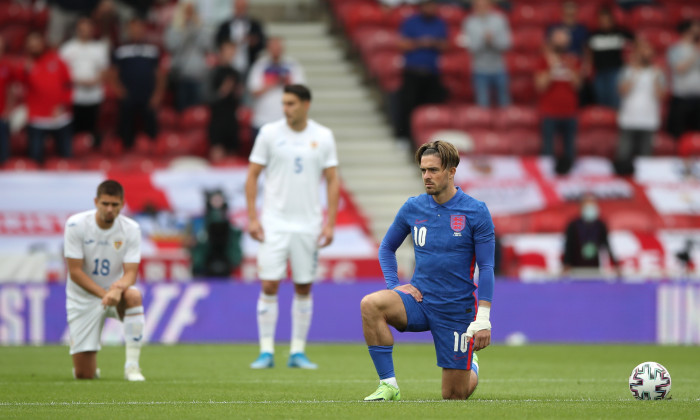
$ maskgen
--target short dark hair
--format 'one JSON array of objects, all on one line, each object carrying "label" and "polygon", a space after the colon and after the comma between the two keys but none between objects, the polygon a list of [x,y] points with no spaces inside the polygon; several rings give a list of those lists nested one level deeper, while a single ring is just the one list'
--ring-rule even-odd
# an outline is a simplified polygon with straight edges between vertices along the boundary
[{"label": "short dark hair", "polygon": [[689,19],[685,19],[678,23],[678,24],[676,28],[678,33],[682,35],[684,34],[691,29],[694,24],[698,22],[698,20]]},{"label": "short dark hair", "polygon": [[453,167],[457,167],[460,161],[459,153],[455,146],[450,143],[445,141],[439,140],[423,144],[417,151],[415,155],[416,164],[420,165],[422,157],[425,155],[429,156],[434,155],[440,157],[442,169],[449,169]]},{"label": "short dark hair", "polygon": [[284,86],[284,93],[292,94],[298,97],[302,101],[306,101],[310,102],[312,98],[310,89],[304,85],[300,84],[292,84]]},{"label": "short dark hair", "polygon": [[124,195],[124,190],[120,183],[114,180],[107,180],[98,185],[96,196],[98,198],[103,195],[113,196],[121,198],[123,201]]}]

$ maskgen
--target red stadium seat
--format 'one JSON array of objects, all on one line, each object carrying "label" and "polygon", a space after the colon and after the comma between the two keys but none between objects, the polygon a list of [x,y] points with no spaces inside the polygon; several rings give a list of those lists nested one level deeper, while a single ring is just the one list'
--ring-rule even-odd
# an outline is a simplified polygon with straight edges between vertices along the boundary
[{"label": "red stadium seat", "polygon": [[659,132],[654,136],[653,147],[653,154],[656,156],[672,156],[676,154],[676,141],[668,134],[663,132]]},{"label": "red stadium seat", "polygon": [[31,24],[33,28],[42,32],[43,33],[46,27],[48,22],[49,12],[48,8],[45,7],[40,10],[35,10],[32,16]]},{"label": "red stadium seat", "polygon": [[155,150],[156,155],[161,156],[177,156],[186,155],[190,153],[192,147],[188,139],[180,133],[171,131],[165,131],[160,133],[156,139]]},{"label": "red stadium seat", "polygon": [[491,130],[470,130],[468,133],[474,145],[473,154],[482,155],[506,155],[510,154],[507,140],[500,136],[500,134]]},{"label": "red stadium seat", "polygon": [[579,114],[579,126],[582,131],[593,129],[604,129],[613,130],[617,129],[617,114],[615,110],[607,107],[599,106],[590,106],[592,107],[587,107],[581,110]]},{"label": "red stadium seat", "polygon": [[382,28],[363,28],[356,31],[353,40],[360,51],[365,60],[373,54],[379,54],[388,51],[395,52],[399,52],[399,42],[400,38],[398,33],[393,30]]},{"label": "red stadium seat", "polygon": [[181,120],[182,121],[181,128],[186,129],[200,128],[204,128],[208,126],[211,116],[209,108],[205,106],[196,106],[185,109],[182,113]]},{"label": "red stadium seat", "polygon": [[508,52],[505,56],[506,64],[509,75],[517,75],[519,76],[524,75],[532,77],[537,63],[537,56],[529,53]]},{"label": "red stadium seat", "polygon": [[447,77],[458,77],[467,80],[470,78],[471,72],[471,60],[470,55],[463,51],[453,53],[445,54],[440,57],[439,63],[441,74]]},{"label": "red stadium seat", "polygon": [[412,5],[402,5],[393,8],[386,13],[385,20],[385,25],[387,29],[397,31],[405,19],[417,13],[417,8]]},{"label": "red stadium seat", "polygon": [[700,156],[700,132],[690,132],[683,135],[680,140],[678,147],[678,155],[685,157],[695,157]]},{"label": "red stadium seat", "polygon": [[411,116],[411,127],[413,133],[422,132],[428,129],[436,130],[439,129],[448,129],[453,127],[453,113],[451,107],[444,105],[426,105],[418,107],[414,110]]},{"label": "red stadium seat", "polygon": [[460,28],[466,15],[466,13],[462,7],[454,5],[440,5],[438,8],[438,15],[447,23],[448,27],[453,28]]},{"label": "red stadium seat", "polygon": [[18,4],[12,4],[0,3],[0,28],[9,25],[19,25],[28,26],[32,23],[33,13],[31,8],[22,6]]},{"label": "red stadium seat", "polygon": [[537,53],[542,51],[545,43],[545,35],[543,27],[525,27],[523,28],[517,28],[513,30],[512,39],[512,47],[513,51],[529,53]]},{"label": "red stadium seat", "polygon": [[[659,54],[664,54],[668,48],[674,44],[679,39],[678,33],[674,30],[664,28],[653,27],[641,29],[637,33],[638,37],[646,39],[652,46],[658,55]],[[666,57],[663,55],[659,57],[665,61]]]},{"label": "red stadium seat", "polygon": [[28,158],[20,157],[14,157],[9,159],[2,165],[2,169],[6,170],[17,171],[33,171],[39,169],[39,165],[35,161]]},{"label": "red stadium seat", "polygon": [[100,171],[107,172],[111,170],[116,166],[113,159],[108,158],[101,155],[90,155],[83,159],[83,168],[86,170],[96,170]]},{"label": "red stadium seat", "polygon": [[499,109],[496,115],[495,126],[496,130],[510,130],[518,128],[532,130],[537,130],[539,122],[539,115],[537,111],[534,107],[513,105],[508,107]]},{"label": "red stadium seat", "polygon": [[669,15],[670,15],[671,23],[675,25],[685,20],[689,20],[700,19],[700,4],[693,2],[688,1],[686,2],[681,2],[668,5]]},{"label": "red stadium seat", "polygon": [[343,5],[339,10],[340,16],[346,35],[352,37],[355,31],[364,27],[375,27],[379,28],[384,26],[385,22],[385,15],[382,9],[377,4],[360,4],[356,5],[352,4],[348,4],[347,6]]},{"label": "red stadium seat", "polygon": [[[204,157],[207,156],[209,152],[209,145],[208,130],[204,129],[200,129],[196,130],[193,130],[186,133],[185,140],[189,148],[188,154]],[[247,157],[252,146],[248,140],[244,141],[239,138],[240,142],[240,152],[244,153]]]},{"label": "red stadium seat", "polygon": [[531,4],[515,4],[510,13],[509,16],[512,28],[521,28],[528,27],[541,28],[558,20],[558,12],[560,8],[550,4],[541,4],[536,6]]},{"label": "red stadium seat", "polygon": [[140,133],[136,136],[132,150],[128,152],[137,155],[152,155],[155,150],[155,141],[148,136],[144,133]]},{"label": "red stadium seat", "polygon": [[52,157],[47,159],[44,163],[43,167],[47,170],[58,171],[73,171],[82,170],[83,166],[82,161],[73,159],[69,159],[54,157]]},{"label": "red stadium seat", "polygon": [[154,170],[166,168],[169,164],[169,160],[160,158],[154,158],[136,155],[137,154],[129,154],[131,155],[126,155],[121,159],[116,162],[114,169],[123,172],[142,172],[146,173],[154,171]]},{"label": "red stadium seat", "polygon": [[10,155],[15,156],[26,155],[28,148],[28,143],[26,131],[22,130],[11,135],[10,140]]},{"label": "red stadium seat", "polygon": [[173,130],[179,127],[179,116],[176,110],[172,108],[168,107],[164,107],[159,110],[157,114],[159,129],[164,130]]},{"label": "red stadium seat", "polygon": [[448,92],[448,103],[468,103],[473,102],[474,95],[472,82],[470,78],[466,78],[458,76],[454,77],[444,76],[440,79]]},{"label": "red stadium seat", "polygon": [[576,139],[576,150],[579,155],[589,155],[607,157],[613,159],[616,153],[619,135],[616,129],[609,130],[601,129],[595,129],[593,130],[581,131]]},{"label": "red stadium seat", "polygon": [[458,106],[453,109],[453,126],[459,130],[463,130],[468,132],[475,129],[482,130],[492,130],[495,117],[495,111],[493,111],[489,108],[480,107],[475,105],[461,105],[463,106]]},{"label": "red stadium seat", "polygon": [[502,132],[501,131],[501,136],[506,144],[510,153],[519,156],[535,156],[540,154],[542,150],[542,142],[540,132],[535,130],[521,129],[514,129]]},{"label": "red stadium seat", "polygon": [[537,99],[537,93],[534,84],[534,75],[523,75],[521,76],[514,76],[510,78],[509,87],[513,102],[517,104],[528,105],[534,104]]},{"label": "red stadium seat", "polygon": [[8,53],[21,53],[24,49],[25,41],[31,29],[29,26],[13,25],[0,29],[0,35],[5,41],[6,49]]},{"label": "red stadium seat", "polygon": [[119,156],[124,152],[123,143],[119,137],[113,136],[107,136],[103,138],[100,148],[103,156],[115,157]]},{"label": "red stadium seat", "polygon": [[72,141],[72,155],[75,157],[81,157],[87,154],[92,151],[93,145],[94,143],[92,135],[87,133],[79,133],[74,135]]},{"label": "red stadium seat", "polygon": [[452,27],[448,29],[448,44],[447,48],[444,53],[445,54],[460,52],[466,52],[466,40],[463,33],[461,27]]},{"label": "red stadium seat", "polygon": [[367,66],[371,76],[378,80],[381,90],[385,92],[391,92],[396,90],[400,86],[402,78],[402,72],[404,60],[402,55],[399,53],[388,53],[386,54],[380,54],[372,56],[367,63]]},{"label": "red stadium seat", "polygon": [[670,27],[670,18],[666,10],[660,7],[650,6],[639,6],[632,10],[627,20],[627,27],[635,29],[647,29],[652,27],[661,28],[666,28]]}]

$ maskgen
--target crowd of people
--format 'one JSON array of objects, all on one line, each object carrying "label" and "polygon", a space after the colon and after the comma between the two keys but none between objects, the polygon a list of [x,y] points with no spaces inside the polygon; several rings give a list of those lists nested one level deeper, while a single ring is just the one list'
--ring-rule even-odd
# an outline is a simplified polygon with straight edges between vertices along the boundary
[{"label": "crowd of people", "polygon": [[[248,0],[206,1],[182,0],[176,3],[164,2],[173,15],[165,22],[155,22],[152,11],[155,1],[101,0],[72,1],[56,0],[48,2],[48,22],[45,29],[32,32],[27,36],[23,56],[4,56],[4,41],[0,39],[0,165],[13,156],[23,157],[22,147],[12,146],[10,127],[26,125],[27,155],[39,164],[45,161],[45,144],[48,136],[54,137],[56,154],[64,158],[71,158],[74,135],[82,133],[89,135],[94,149],[99,151],[105,136],[116,136],[127,153],[134,147],[137,137],[145,135],[153,143],[162,131],[159,122],[160,110],[183,112],[193,107],[208,108],[208,130],[199,137],[207,143],[210,159],[216,160],[232,155],[245,155],[249,148],[242,145],[237,113],[241,106],[252,108],[252,139],[263,124],[283,117],[281,106],[269,106],[281,102],[283,85],[304,82],[304,73],[299,62],[285,55],[283,39],[266,35],[263,23],[248,14]],[[27,121],[8,123],[23,108],[27,108]],[[112,109],[116,109],[116,118],[104,117]]]},{"label": "crowd of people", "polygon": [[[679,40],[669,47],[665,59],[643,34],[630,32],[615,21],[614,4],[601,4],[597,11],[595,27],[586,26],[578,20],[578,2],[569,0],[561,4],[561,21],[540,28],[544,33],[545,41],[535,67],[533,77],[544,155],[555,155],[554,139],[560,135],[564,146],[558,158],[562,171],[566,172],[575,158],[578,115],[582,107],[595,105],[609,108],[617,112],[619,136],[615,168],[621,173],[630,173],[634,156],[651,154],[654,135],[663,128],[677,140],[686,132],[699,130],[700,117],[700,20],[685,20],[678,25]],[[440,1],[418,1],[417,14],[404,20],[400,28],[400,48],[404,55],[403,81],[398,92],[399,102],[395,130],[397,137],[410,138],[417,134],[410,131],[411,113],[420,105],[444,102],[447,97],[441,77],[440,61],[449,41],[448,24],[439,13]],[[506,12],[491,0],[473,0],[462,24],[461,35],[470,59],[471,81],[475,104],[482,107],[507,107],[512,103],[506,54],[513,49],[514,41]]]}]

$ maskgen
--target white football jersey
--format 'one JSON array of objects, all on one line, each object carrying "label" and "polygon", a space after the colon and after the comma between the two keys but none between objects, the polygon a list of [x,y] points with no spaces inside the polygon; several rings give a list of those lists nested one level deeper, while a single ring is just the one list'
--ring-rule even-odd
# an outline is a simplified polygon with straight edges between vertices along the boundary
[{"label": "white football jersey", "polygon": [[[122,277],[124,272],[123,263],[140,263],[141,232],[138,224],[131,219],[121,215],[116,218],[112,227],[106,230],[100,228],[95,218],[96,210],[89,210],[71,216],[66,222],[64,234],[64,257],[74,259],[83,259],[83,271],[96,283],[105,289]],[[68,274],[66,290],[68,300],[75,303],[88,302],[98,298],[73,282]]]},{"label": "white football jersey", "polygon": [[308,120],[307,126],[303,132],[296,132],[289,127],[285,119],[263,125],[255,141],[249,161],[265,166],[264,193],[264,200],[261,220],[263,228],[283,232],[297,232],[316,233],[320,232],[323,217],[319,195],[320,182],[324,169],[338,166],[335,141],[332,131],[312,120]]}]

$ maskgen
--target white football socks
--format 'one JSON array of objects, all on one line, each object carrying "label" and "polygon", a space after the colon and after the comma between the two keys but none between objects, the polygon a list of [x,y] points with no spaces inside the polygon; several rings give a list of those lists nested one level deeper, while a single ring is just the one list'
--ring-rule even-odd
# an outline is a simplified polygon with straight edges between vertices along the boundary
[{"label": "white football socks", "polygon": [[137,306],[139,307],[128,308],[125,310],[125,314],[123,322],[125,343],[126,347],[126,360],[125,367],[132,365],[139,366],[140,353],[144,339],[143,334],[145,319],[143,306]]},{"label": "white football socks", "polygon": [[257,316],[259,337],[260,349],[260,353],[274,353],[274,343],[275,333],[278,316],[278,299],[277,295],[268,295],[261,292],[257,304]]},{"label": "white football socks", "polygon": [[290,354],[304,353],[308,334],[311,322],[313,306],[312,298],[311,294],[305,296],[299,295],[295,293],[293,298],[291,314],[292,316],[292,322],[291,341]]},{"label": "white football socks", "polygon": [[396,377],[389,377],[391,378],[381,379],[380,378],[380,383],[383,382],[384,382],[398,389],[398,385]]}]

